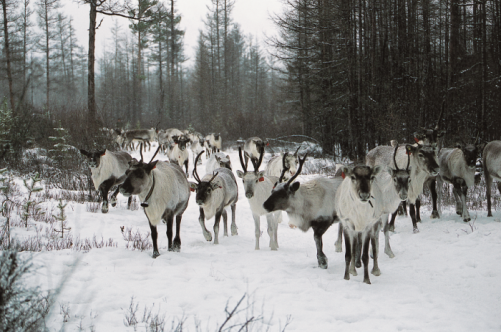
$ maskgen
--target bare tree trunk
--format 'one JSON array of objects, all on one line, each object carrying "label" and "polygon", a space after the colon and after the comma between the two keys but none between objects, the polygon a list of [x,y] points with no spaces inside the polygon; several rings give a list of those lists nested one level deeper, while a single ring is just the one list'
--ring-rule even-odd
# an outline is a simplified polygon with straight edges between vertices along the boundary
[{"label": "bare tree trunk", "polygon": [[97,11],[96,5],[94,1],[89,1],[90,7],[89,38],[88,61],[88,115],[89,127],[96,122],[97,110],[96,106],[95,93],[95,47],[96,19]]},{"label": "bare tree trunk", "polygon": [[14,110],[14,99],[12,83],[11,64],[10,54],[9,39],[8,27],[7,8],[6,0],[1,0],[2,4],[3,14],[4,36],[4,43],[5,51],[7,66],[7,73],[9,88],[9,93],[11,109]]}]

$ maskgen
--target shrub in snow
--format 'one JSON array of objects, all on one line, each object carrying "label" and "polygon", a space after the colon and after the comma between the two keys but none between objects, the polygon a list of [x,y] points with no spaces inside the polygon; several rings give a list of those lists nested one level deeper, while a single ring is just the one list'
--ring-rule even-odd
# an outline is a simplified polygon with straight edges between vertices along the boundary
[{"label": "shrub in snow", "polygon": [[23,183],[25,187],[28,191],[28,198],[24,202],[22,206],[23,209],[22,216],[26,229],[28,226],[28,218],[34,215],[44,214],[44,212],[40,212],[41,208],[39,205],[40,202],[36,199],[32,197],[33,193],[39,192],[44,189],[37,183],[40,183],[42,179],[40,177],[38,173],[31,177],[30,178],[31,182],[27,179],[23,179]]},{"label": "shrub in snow", "polygon": [[19,332],[26,331],[46,331],[46,327],[45,320],[52,305],[52,300],[49,293],[42,293],[36,288],[29,288],[25,286],[25,276],[30,272],[31,268],[29,261],[19,258],[17,250],[4,250],[0,255],[0,331],[15,331]]}]

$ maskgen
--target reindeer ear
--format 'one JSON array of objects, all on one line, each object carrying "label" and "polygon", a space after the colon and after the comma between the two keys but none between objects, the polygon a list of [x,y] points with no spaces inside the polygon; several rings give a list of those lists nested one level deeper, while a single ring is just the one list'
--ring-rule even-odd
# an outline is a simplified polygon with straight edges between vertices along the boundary
[{"label": "reindeer ear", "polygon": [[189,182],[190,191],[195,192],[197,190],[198,186],[198,184],[193,182]]},{"label": "reindeer ear", "polygon": [[92,156],[90,156],[91,154],[85,150],[84,149],[80,149],[81,154],[82,154],[90,158]]},{"label": "reindeer ear", "polygon": [[154,161],[145,165],[145,170],[148,174],[149,173],[154,169],[156,168],[156,165],[158,161],[157,159],[156,161]]},{"label": "reindeer ear", "polygon": [[102,150],[104,151],[100,151],[96,152],[100,155],[98,156],[104,156],[106,152],[106,150]]},{"label": "reindeer ear", "polygon": [[237,172],[237,176],[240,178],[243,178],[244,174],[242,171],[238,170],[235,172]]},{"label": "reindeer ear", "polygon": [[343,166],[341,170],[342,170],[343,179],[347,176],[351,176],[352,171],[349,167],[345,166]]},{"label": "reindeer ear", "polygon": [[300,182],[295,182],[290,186],[290,190],[293,192],[296,192],[299,188],[300,186]]},{"label": "reindeer ear", "polygon": [[375,176],[381,172],[381,170],[382,172],[384,168],[380,165],[376,165],[375,167],[374,165],[373,172],[373,176]]},{"label": "reindeer ear", "polygon": [[408,144],[404,147],[406,148],[406,154],[409,155],[414,152],[416,151],[417,147],[413,147],[415,146]]}]

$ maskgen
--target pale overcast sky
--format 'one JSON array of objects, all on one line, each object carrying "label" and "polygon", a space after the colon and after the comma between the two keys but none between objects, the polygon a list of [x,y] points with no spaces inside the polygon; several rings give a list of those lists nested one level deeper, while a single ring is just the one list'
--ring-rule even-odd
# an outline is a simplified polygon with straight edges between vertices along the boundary
[{"label": "pale overcast sky", "polygon": [[[233,19],[240,24],[242,30],[245,35],[251,34],[258,38],[259,42],[264,46],[265,34],[269,36],[276,31],[275,27],[270,19],[270,14],[281,13],[283,5],[281,0],[236,0],[233,12]],[[177,0],[176,5],[178,13],[182,16],[181,26],[185,31],[185,55],[191,59],[187,65],[190,66],[194,57],[199,30],[203,28],[203,24],[207,11],[207,6],[212,2],[209,0]],[[88,41],[88,28],[89,24],[88,17],[88,5],[79,4],[78,0],[61,0],[65,8],[65,12],[73,17],[78,37],[79,43],[87,49]],[[104,16],[104,21],[97,32],[96,45],[96,55],[99,57],[102,53],[102,49],[106,44],[111,42],[110,38],[111,36],[110,30],[113,25],[115,18],[98,14],[97,22],[99,23]],[[128,29],[129,20],[118,18],[118,22],[124,29]],[[164,0],[166,6],[170,8],[170,0]]]}]

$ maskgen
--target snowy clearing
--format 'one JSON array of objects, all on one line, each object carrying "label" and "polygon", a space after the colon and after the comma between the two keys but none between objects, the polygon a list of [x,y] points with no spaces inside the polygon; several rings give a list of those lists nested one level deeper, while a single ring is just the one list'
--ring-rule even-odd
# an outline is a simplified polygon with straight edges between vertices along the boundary
[{"label": "snowy clearing", "polygon": [[[423,223],[419,224],[420,233],[413,235],[410,217],[397,217],[396,232],[391,235],[391,245],[396,257],[390,260],[383,252],[384,240],[380,234],[380,259],[381,277],[371,276],[372,285],[363,284],[363,268],[349,281],[344,280],[344,253],[336,253],[334,247],[338,225],[333,225],[324,236],[324,250],[329,260],[328,270],[318,269],[312,229],[306,233],[289,228],[286,213],[278,229],[279,251],[269,251],[265,217],[261,218],[261,251],[254,250],[254,223],[241,181],[237,178],[239,189],[237,216],[238,236],[223,237],[222,224],[220,230],[220,245],[205,241],[198,220],[199,211],[193,192],[182,221],[181,234],[182,247],[180,253],[167,252],[166,225],[158,227],[160,257],[152,259],[152,249],[142,251],[127,249],[120,227],[130,228],[144,235],[150,231],[143,210],[127,211],[125,198],[119,195],[119,204],[107,214],[86,212],[86,204],[69,203],[66,212],[73,237],[113,239],[117,246],[91,250],[87,252],[68,250],[21,254],[32,257],[37,270],[30,282],[45,289],[57,290],[56,304],[47,324],[51,330],[135,331],[133,326],[126,326],[124,322],[132,297],[137,305],[138,331],[150,330],[141,321],[145,305],[155,314],[165,315],[165,330],[175,329],[175,323],[184,320],[183,330],[217,330],[225,320],[225,305],[231,310],[246,292],[250,296],[244,300],[246,310],[239,314],[241,322],[254,316],[264,316],[264,322],[249,327],[254,330],[283,330],[289,317],[288,331],[500,331],[501,288],[497,285],[501,276],[501,237],[501,212],[494,212],[494,218],[487,218],[484,211],[470,211],[474,223],[472,227],[456,215],[453,207],[445,207],[440,220],[430,220],[429,206],[422,208]],[[234,171],[240,168],[237,151],[229,151]],[[17,227],[15,231],[19,237],[33,233],[32,226],[29,231]],[[203,165],[199,167],[199,175],[204,175],[206,161],[203,157]],[[207,229],[213,233],[213,219],[206,222]],[[153,149],[144,155],[146,160],[155,153]],[[67,322],[63,322],[64,312],[68,313]],[[190,176],[193,160],[190,155]],[[311,179],[311,175],[297,179]],[[139,152],[132,154],[139,159]]]}]

